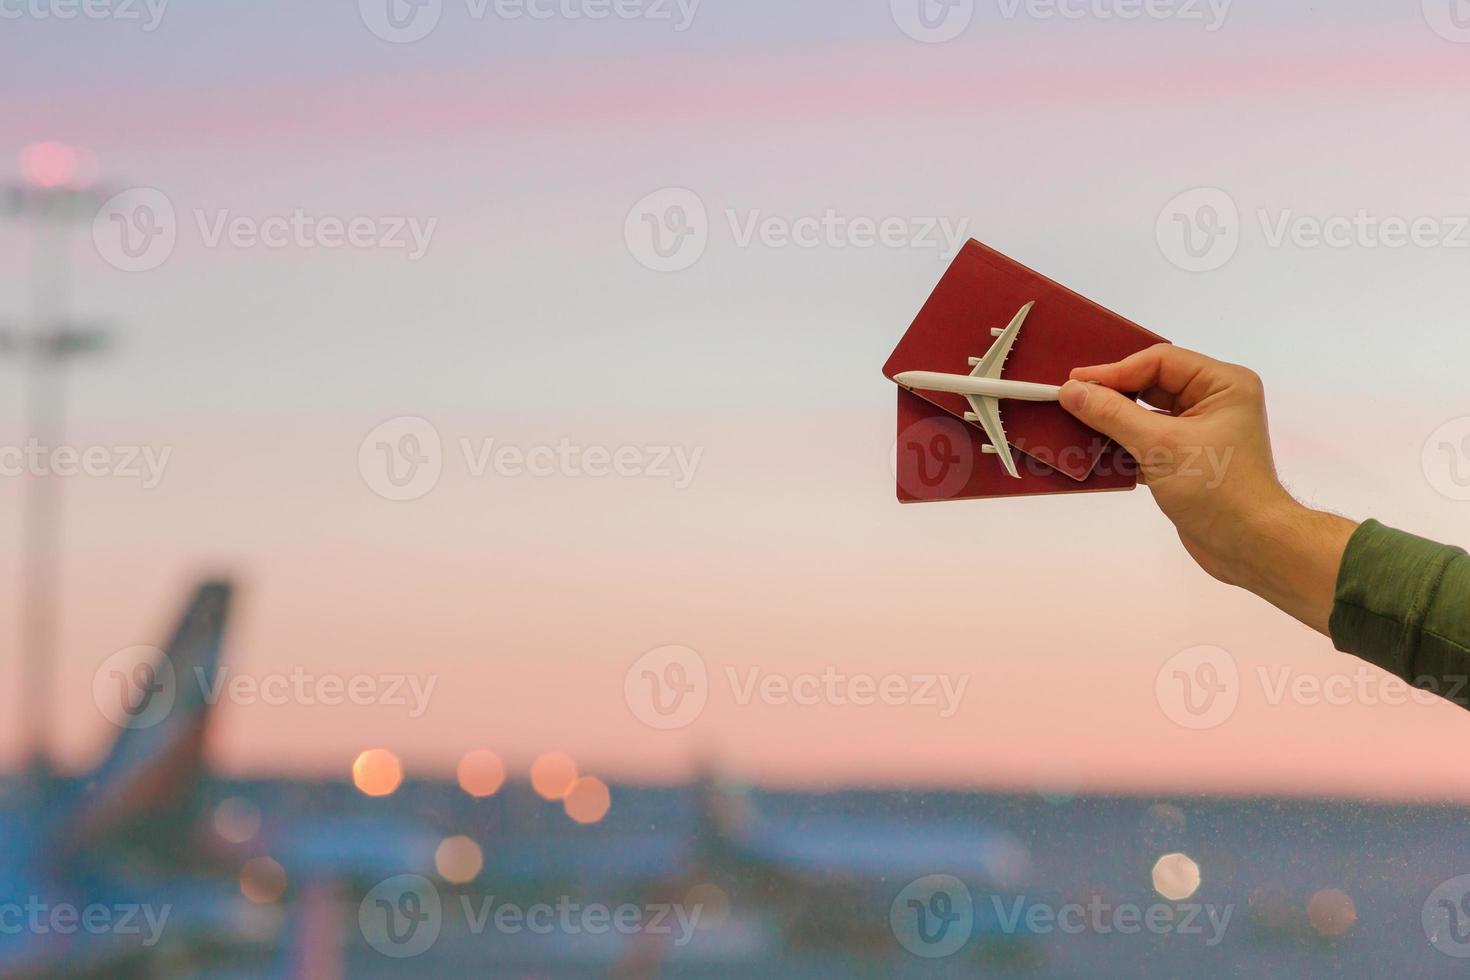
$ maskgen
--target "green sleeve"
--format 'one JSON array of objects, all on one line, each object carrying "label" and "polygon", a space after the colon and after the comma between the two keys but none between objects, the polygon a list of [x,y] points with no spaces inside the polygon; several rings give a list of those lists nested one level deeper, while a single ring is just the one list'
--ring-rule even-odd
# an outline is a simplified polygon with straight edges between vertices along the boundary
[{"label": "green sleeve", "polygon": [[1470,707],[1470,556],[1461,548],[1446,546],[1368,521],[1352,535],[1337,580],[1334,606],[1329,623],[1332,639],[1338,649],[1362,658],[1419,687],[1439,693]]}]

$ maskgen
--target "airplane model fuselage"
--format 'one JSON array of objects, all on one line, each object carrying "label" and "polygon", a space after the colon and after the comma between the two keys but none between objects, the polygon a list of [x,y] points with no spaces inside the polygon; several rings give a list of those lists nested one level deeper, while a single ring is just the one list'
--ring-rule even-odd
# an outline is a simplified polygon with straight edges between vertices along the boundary
[{"label": "airplane model fuselage", "polygon": [[1040,402],[1054,402],[1059,400],[1060,387],[1035,383],[918,371],[900,373],[894,376],[894,381],[907,388],[928,391],[1023,401]]}]

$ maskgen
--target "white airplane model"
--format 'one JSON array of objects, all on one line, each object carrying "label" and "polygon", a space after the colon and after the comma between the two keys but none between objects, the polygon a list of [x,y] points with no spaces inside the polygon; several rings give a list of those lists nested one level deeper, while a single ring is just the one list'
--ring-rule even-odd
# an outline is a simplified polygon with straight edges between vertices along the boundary
[{"label": "white airplane model", "polygon": [[904,388],[964,395],[974,410],[964,415],[965,421],[981,425],[992,443],[984,448],[985,453],[998,455],[1010,476],[1020,478],[1006,437],[999,405],[1001,399],[1041,402],[1059,401],[1060,390],[1057,386],[1002,380],[1004,366],[1021,327],[1034,305],[1034,301],[1022,308],[1007,328],[991,330],[995,340],[984,358],[970,358],[969,363],[975,369],[967,376],[918,371],[897,374],[894,380]]}]

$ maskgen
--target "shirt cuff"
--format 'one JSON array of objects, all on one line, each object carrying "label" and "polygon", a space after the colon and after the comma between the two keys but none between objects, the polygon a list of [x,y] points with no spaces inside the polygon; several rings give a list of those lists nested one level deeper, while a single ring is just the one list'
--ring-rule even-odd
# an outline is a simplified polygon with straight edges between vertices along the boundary
[{"label": "shirt cuff", "polygon": [[1334,607],[1329,622],[1330,635],[1337,649],[1361,658],[1407,680],[1415,676],[1421,630],[1448,565],[1466,552],[1390,528],[1371,519],[1362,525],[1350,538],[1337,579]]},{"label": "shirt cuff", "polygon": [[1414,663],[1419,652],[1420,632],[1449,564],[1465,552],[1369,520],[1353,534],[1344,553],[1329,625],[1333,646],[1408,680],[1417,672]]}]

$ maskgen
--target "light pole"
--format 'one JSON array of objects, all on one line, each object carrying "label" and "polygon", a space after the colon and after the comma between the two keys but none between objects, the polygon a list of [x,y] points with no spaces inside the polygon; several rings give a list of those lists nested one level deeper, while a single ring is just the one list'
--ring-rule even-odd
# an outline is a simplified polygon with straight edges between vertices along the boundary
[{"label": "light pole", "polygon": [[[32,229],[31,294],[28,321],[19,329],[0,330],[0,352],[21,357],[27,368],[26,459],[31,459],[32,446],[48,454],[64,439],[65,403],[65,364],[75,357],[98,350],[105,341],[102,331],[66,321],[71,276],[70,227],[79,220],[91,220],[101,203],[81,165],[82,152],[57,144],[35,144],[21,153],[23,180],[5,188],[5,213],[29,221]],[[61,531],[61,486],[48,465],[26,473],[22,517],[22,569],[20,626],[22,757],[31,773],[42,777],[52,772],[48,732],[56,663]]]}]

